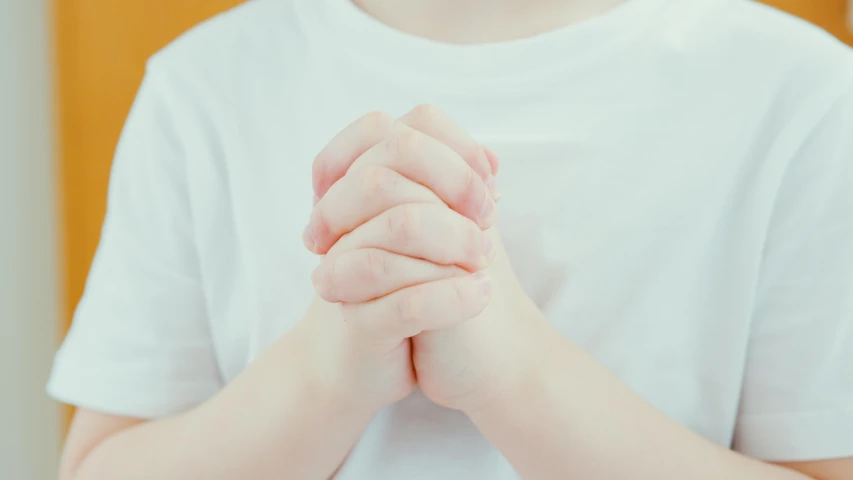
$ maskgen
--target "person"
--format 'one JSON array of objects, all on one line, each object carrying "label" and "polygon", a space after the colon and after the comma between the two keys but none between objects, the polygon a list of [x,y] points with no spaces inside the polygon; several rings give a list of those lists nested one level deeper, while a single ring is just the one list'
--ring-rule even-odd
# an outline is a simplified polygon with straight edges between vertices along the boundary
[{"label": "person", "polygon": [[814,27],[757,3],[743,0],[500,0],[255,0],[202,24],[153,57],[117,148],[102,239],[72,328],[56,359],[48,390],[55,398],[79,407],[62,457],[62,480],[189,479],[471,479],[840,480],[853,478],[853,58],[850,49]]}]

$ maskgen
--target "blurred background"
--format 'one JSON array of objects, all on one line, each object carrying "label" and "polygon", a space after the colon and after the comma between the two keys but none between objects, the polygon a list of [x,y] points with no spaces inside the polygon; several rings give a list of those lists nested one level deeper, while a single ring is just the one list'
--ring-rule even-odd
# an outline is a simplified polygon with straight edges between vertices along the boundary
[{"label": "blurred background", "polygon": [[[149,56],[196,23],[241,2],[229,0],[0,0],[0,480],[46,480],[56,477],[58,454],[72,411],[49,400],[43,392],[54,351],[68,327],[74,307],[82,293],[89,266],[98,243],[112,153]],[[853,45],[853,0],[766,0],[770,4],[810,20]]]}]

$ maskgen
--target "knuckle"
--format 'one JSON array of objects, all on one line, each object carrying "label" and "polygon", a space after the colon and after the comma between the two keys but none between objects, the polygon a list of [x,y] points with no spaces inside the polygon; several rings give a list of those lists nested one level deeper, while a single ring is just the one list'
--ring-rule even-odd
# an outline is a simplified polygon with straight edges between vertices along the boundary
[{"label": "knuckle", "polygon": [[365,190],[370,196],[384,198],[390,198],[394,191],[399,180],[399,175],[395,172],[385,167],[379,166],[373,166],[364,170],[364,182],[363,186]]},{"label": "knuckle", "polygon": [[394,164],[398,165],[407,163],[413,161],[421,139],[421,134],[415,130],[405,129],[395,133],[388,142],[390,160]]},{"label": "knuckle", "polygon": [[381,278],[387,274],[388,268],[386,258],[380,251],[371,249],[365,250],[364,259],[364,279],[371,282]]},{"label": "knuckle", "polygon": [[393,243],[397,245],[407,245],[413,242],[419,237],[420,215],[417,209],[410,205],[404,205],[392,210],[388,216],[388,225],[389,235]]},{"label": "knuckle", "polygon": [[373,132],[385,132],[395,122],[395,118],[389,114],[381,111],[373,111],[363,116],[362,121],[365,125],[365,130]]},{"label": "knuckle", "polygon": [[421,104],[412,109],[412,115],[417,123],[420,125],[426,125],[437,122],[439,119],[441,114],[436,106],[429,104]]},{"label": "knuckle", "polygon": [[379,190],[381,186],[382,178],[381,179],[382,173],[379,167],[370,166],[358,170],[362,181],[362,188],[367,192],[372,194]]}]

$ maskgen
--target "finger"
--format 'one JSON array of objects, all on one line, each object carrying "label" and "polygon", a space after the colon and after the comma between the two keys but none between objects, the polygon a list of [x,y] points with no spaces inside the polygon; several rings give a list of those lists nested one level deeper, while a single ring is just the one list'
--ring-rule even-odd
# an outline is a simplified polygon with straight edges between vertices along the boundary
[{"label": "finger", "polygon": [[375,217],[340,239],[327,254],[336,255],[348,251],[366,248],[376,248],[442,265],[456,265],[472,272],[481,270],[491,263],[495,255],[495,249],[489,236],[471,221],[442,205],[428,204],[404,204],[392,208]]},{"label": "finger", "polygon": [[316,199],[322,198],[330,187],[338,180],[343,177],[354,161],[365,152],[388,137],[392,131],[392,127],[399,122],[392,116],[383,112],[372,112],[367,114],[350,124],[337,134],[315,158],[313,166],[313,186]]},{"label": "finger", "polygon": [[312,281],[318,294],[327,302],[363,303],[392,293],[401,289],[446,278],[470,275],[466,271],[454,266],[444,266],[378,249],[367,248],[350,251],[334,256],[326,256],[312,275]]},{"label": "finger", "polygon": [[475,317],[485,309],[491,299],[492,288],[490,277],[479,274],[445,279],[406,288],[369,302],[358,304],[342,304],[344,320],[355,328],[364,329],[367,333],[384,338],[399,339],[412,337],[426,330],[437,330],[453,326]]},{"label": "finger", "polygon": [[484,151],[492,171],[493,175],[497,175],[499,168],[499,159],[496,153],[488,147],[484,147]]},{"label": "finger", "polygon": [[483,147],[477,142],[462,128],[437,108],[431,105],[419,105],[402,117],[400,121],[416,130],[420,131],[445,144],[457,153],[484,181],[496,199],[499,195],[494,177],[497,172],[496,165],[492,165]]},{"label": "finger", "polygon": [[322,198],[330,187],[344,175],[352,163],[363,153],[386,138],[396,129],[401,129],[403,125],[421,131],[447,144],[459,154],[494,191],[496,197],[498,196],[493,177],[498,171],[496,156],[489,157],[488,152],[484,150],[447,116],[434,107],[425,105],[414,109],[399,120],[384,112],[370,112],[347,126],[331,140],[315,159],[313,167],[313,181],[315,200]]},{"label": "finger", "polygon": [[431,203],[441,205],[442,201],[429,189],[404,177],[392,169],[380,165],[361,168],[348,174],[332,185],[315,207],[304,234],[305,245],[312,251],[323,255],[340,237],[392,207],[406,203]]},{"label": "finger", "polygon": [[478,223],[484,229],[490,228],[494,223],[497,211],[494,199],[483,181],[460,156],[446,145],[421,132],[413,130],[399,130],[389,139],[373,147],[355,161],[351,167],[350,172],[371,165],[379,165],[393,169],[407,178],[430,189],[446,204],[454,210]]}]

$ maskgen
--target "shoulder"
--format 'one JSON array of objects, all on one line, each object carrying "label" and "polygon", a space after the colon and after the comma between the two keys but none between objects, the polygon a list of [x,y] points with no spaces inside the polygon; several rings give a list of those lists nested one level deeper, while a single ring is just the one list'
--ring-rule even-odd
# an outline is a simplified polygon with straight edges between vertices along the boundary
[{"label": "shoulder", "polygon": [[305,39],[297,13],[296,0],[252,0],[203,22],[188,31],[150,58],[147,64],[148,75],[161,79],[179,90],[191,89],[194,95],[217,95],[227,92],[242,92],[252,84],[254,80],[281,76],[295,69],[295,64],[303,60],[305,55]]},{"label": "shoulder", "polygon": [[660,47],[656,56],[658,76],[668,88],[685,90],[697,102],[710,101],[717,105],[716,114],[728,124],[737,125],[738,134],[750,139],[762,153],[755,158],[774,157],[780,168],[799,151],[806,140],[817,129],[825,129],[830,124],[838,125],[838,110],[848,109],[849,98],[853,88],[853,49],[818,27],[780,11],[751,0],[696,0],[692,2],[676,2],[664,26],[656,33]]},{"label": "shoulder", "polygon": [[843,91],[853,87],[853,49],[818,27],[803,20],[755,1],[743,0],[704,0],[705,8],[697,10],[683,24],[666,26],[665,30],[670,39],[671,54],[708,75],[722,85],[739,85],[741,92],[747,91],[756,95],[773,96],[780,108],[810,102],[828,104]]},{"label": "shoulder", "polygon": [[702,27],[693,33],[707,36],[708,40],[742,52],[746,55],[767,54],[763,62],[812,62],[813,67],[821,64],[826,66],[835,61],[850,61],[853,57],[849,47],[821,28],[802,19],[777,9],[752,0],[706,0],[710,5],[707,17],[700,21]]},{"label": "shoulder", "polygon": [[736,1],[723,17],[718,34],[728,39],[733,48],[742,50],[756,60],[761,59],[757,64],[773,67],[799,75],[801,80],[825,81],[840,75],[848,81],[853,70],[853,49],[819,27],[789,14],[754,1]]},{"label": "shoulder", "polygon": [[753,66],[743,69],[747,77],[754,77],[765,81],[765,91],[774,97],[774,107],[770,115],[789,119],[789,125],[800,125],[804,135],[812,135],[817,131],[834,131],[844,137],[839,128],[852,128],[849,122],[853,107],[853,49],[822,29],[801,19],[755,1],[735,1],[724,17],[719,36],[730,43],[729,50],[741,52],[739,61]]},{"label": "shoulder", "polygon": [[825,55],[842,54],[847,50],[843,43],[821,28],[794,15],[756,1],[748,0],[723,0],[720,6],[720,29],[735,35],[742,35],[741,39],[750,38],[753,42],[744,42],[756,46],[761,45],[772,48],[785,47],[793,52],[820,51]]}]

